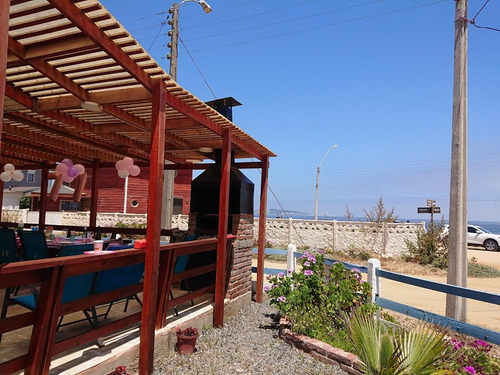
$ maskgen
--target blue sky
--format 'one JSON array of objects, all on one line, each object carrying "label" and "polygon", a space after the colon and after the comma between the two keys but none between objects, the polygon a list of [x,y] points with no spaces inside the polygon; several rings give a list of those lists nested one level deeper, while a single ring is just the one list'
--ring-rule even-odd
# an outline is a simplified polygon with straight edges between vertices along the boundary
[{"label": "blue sky", "polygon": [[[332,144],[340,145],[331,151],[321,166],[319,190],[319,215],[344,216],[347,204],[355,216],[364,216],[363,208],[369,210],[380,197],[403,219],[429,219],[428,215],[416,214],[417,206],[425,206],[427,199],[435,199],[447,220],[449,210],[454,18],[455,0],[353,0],[348,2],[337,0],[207,0],[214,11],[206,15],[198,4],[189,1],[180,7],[180,36],[190,53],[179,43],[178,83],[204,101],[223,97],[232,96],[244,105],[233,109],[233,122],[275,152],[279,157],[271,159],[269,182],[271,188],[285,209],[314,213],[316,168]],[[500,221],[500,125],[500,32],[469,25],[469,220]],[[164,1],[101,0],[104,5],[160,64],[168,71],[167,48],[169,25],[162,25],[172,4]],[[500,1],[489,1],[476,18],[476,25],[500,29]],[[469,0],[469,18],[473,18],[487,0]],[[258,171],[244,171],[256,184],[256,192],[260,191]],[[270,192],[268,208],[280,207]]]}]

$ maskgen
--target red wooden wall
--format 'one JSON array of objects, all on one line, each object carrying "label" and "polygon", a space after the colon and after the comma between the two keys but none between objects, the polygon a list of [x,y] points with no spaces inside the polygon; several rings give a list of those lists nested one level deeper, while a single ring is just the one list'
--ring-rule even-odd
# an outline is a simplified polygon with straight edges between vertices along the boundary
[{"label": "red wooden wall", "polygon": [[[125,180],[117,175],[116,169],[112,168],[104,168],[99,170],[99,185],[98,212],[123,212]],[[129,176],[128,181],[127,206],[126,213],[138,213],[143,214],[147,212],[147,202],[149,171],[149,168],[141,168],[141,173],[135,177]],[[183,170],[179,171],[174,181],[174,197],[183,197],[183,203],[182,214],[189,214],[192,172]],[[88,175],[87,182],[84,191],[87,198],[91,196],[92,175]],[[134,200],[139,204],[135,207],[131,206]],[[91,209],[85,206],[84,210]]]}]

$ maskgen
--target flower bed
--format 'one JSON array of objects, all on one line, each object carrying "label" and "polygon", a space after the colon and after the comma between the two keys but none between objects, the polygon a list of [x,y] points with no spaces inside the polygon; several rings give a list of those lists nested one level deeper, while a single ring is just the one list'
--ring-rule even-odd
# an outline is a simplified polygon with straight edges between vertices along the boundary
[{"label": "flower bed", "polygon": [[362,363],[356,355],[334,347],[319,340],[308,337],[308,336],[297,334],[291,331],[290,326],[290,322],[285,318],[280,319],[279,335],[284,341],[323,362],[331,365],[339,367],[344,371],[353,375],[362,375],[361,369]]}]

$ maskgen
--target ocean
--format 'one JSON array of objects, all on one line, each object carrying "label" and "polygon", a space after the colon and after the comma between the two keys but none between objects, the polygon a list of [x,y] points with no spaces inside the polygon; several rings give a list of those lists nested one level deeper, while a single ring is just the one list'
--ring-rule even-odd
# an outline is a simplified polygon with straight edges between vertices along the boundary
[{"label": "ocean", "polygon": [[[469,221],[468,224],[479,226],[491,232],[496,234],[500,234],[500,222],[486,221]],[[289,218],[307,220],[313,220],[315,216],[309,215],[301,215],[289,214],[288,217],[282,216],[282,218]],[[345,217],[318,215],[318,220],[330,220],[346,221]],[[430,224],[430,220],[409,219],[399,220],[405,222],[419,223],[424,222],[428,225]],[[356,217],[352,221],[365,221],[365,218]],[[435,218],[435,223],[437,223],[442,219],[439,217]],[[276,218],[276,216],[267,215],[268,218]],[[447,223],[447,221],[444,222]]]}]

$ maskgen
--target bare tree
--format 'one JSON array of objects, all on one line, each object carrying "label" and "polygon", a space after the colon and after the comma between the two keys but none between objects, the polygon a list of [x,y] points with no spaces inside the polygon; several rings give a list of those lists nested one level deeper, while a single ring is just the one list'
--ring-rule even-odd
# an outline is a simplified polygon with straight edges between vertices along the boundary
[{"label": "bare tree", "polygon": [[371,207],[373,208],[369,212],[364,209],[365,214],[365,218],[370,222],[380,223],[385,222],[390,222],[390,223],[398,221],[398,216],[394,214],[394,207],[390,210],[386,209],[382,198],[381,196],[376,205]]},{"label": "bare tree", "polygon": [[347,204],[346,206],[346,211],[344,215],[344,216],[347,220],[348,221],[353,221],[354,219],[354,212],[351,212]]}]

